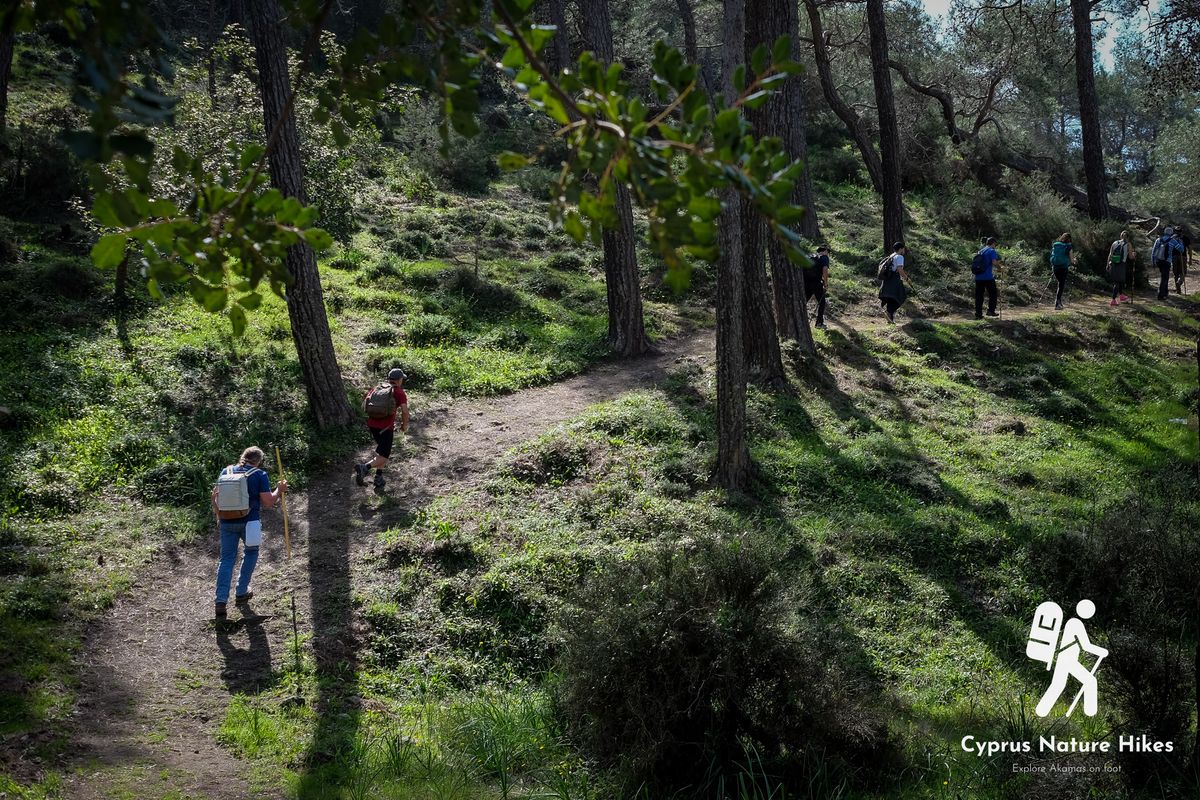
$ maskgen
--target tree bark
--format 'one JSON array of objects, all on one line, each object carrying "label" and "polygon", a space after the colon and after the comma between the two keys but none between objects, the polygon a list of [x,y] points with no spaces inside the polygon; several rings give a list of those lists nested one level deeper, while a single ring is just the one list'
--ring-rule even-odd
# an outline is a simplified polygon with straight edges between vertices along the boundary
[{"label": "tree bark", "polygon": [[1104,157],[1094,72],[1092,28],[1090,15],[1093,4],[1090,0],[1071,0],[1071,5],[1075,42],[1075,62],[1086,189],[1088,198],[1088,215],[1095,220],[1106,219],[1109,214]]},{"label": "tree bark", "polygon": [[881,178],[881,192],[883,204],[883,253],[891,252],[893,243],[902,241],[904,212],[900,172],[900,146],[889,60],[884,5],[884,0],[867,0],[866,9],[870,44],[869,48],[879,125],[880,154],[882,167]]},{"label": "tree bark", "polygon": [[817,0],[804,0],[813,38],[814,58],[823,95],[830,108],[847,129],[859,152],[873,187],[877,193],[882,193],[882,167],[879,154],[875,150],[872,139],[859,115],[841,98],[833,78],[827,40]]},{"label": "tree bark", "polygon": [[11,74],[11,68],[14,51],[14,35],[10,33],[4,34],[0,33],[0,136],[6,131],[7,120],[8,90]]},{"label": "tree bark", "polygon": [[[718,445],[716,478],[719,485],[728,491],[742,491],[747,485],[750,472],[750,459],[746,436],[746,390],[747,372],[743,346],[743,279],[741,213],[741,201],[735,189],[727,189],[722,194],[722,211],[717,222],[720,251],[717,269],[716,328],[716,382]],[[737,95],[732,78],[734,68],[744,60],[744,0],[724,0],[724,65],[723,89],[726,99],[732,101]]]},{"label": "tree bark", "polygon": [[570,42],[566,23],[565,0],[546,0],[544,5],[550,24],[554,25],[556,29],[554,36],[550,43],[548,64],[554,71],[560,71],[568,67],[571,63]]},{"label": "tree bark", "polygon": [[695,16],[691,4],[691,0],[677,0],[677,7],[684,33],[684,52],[686,60],[692,64],[699,64],[698,45]]},{"label": "tree bark", "polygon": [[[292,279],[287,289],[287,300],[293,337],[312,413],[319,428],[350,424],[354,419],[333,347],[315,254],[305,242],[288,249],[286,264]],[[272,185],[286,195],[307,203],[303,179],[303,165],[295,117],[289,102],[292,90],[288,67],[283,13],[277,0],[256,0],[245,5],[259,76],[265,127],[269,134],[278,125],[282,127],[269,157]]]},{"label": "tree bark", "polygon": [[[800,232],[812,241],[819,237],[811,174],[808,168],[803,88],[799,79],[793,76],[786,80],[780,94],[770,99],[763,109],[762,134],[781,137],[788,156],[806,162],[804,171],[790,198],[791,203],[804,207],[805,215],[799,227]],[[803,352],[814,356],[816,351],[809,323],[803,279],[797,267],[786,257],[784,249],[775,237],[767,236],[767,248],[771,265],[774,316],[779,338],[795,340]],[[761,43],[770,47],[780,35],[789,35],[793,42],[793,58],[799,60],[798,45],[798,7],[792,0],[766,0],[760,11],[747,19],[747,51],[751,52]]]},{"label": "tree bark", "polygon": [[[615,192],[615,210],[618,222],[614,229],[605,229],[602,235],[608,302],[608,342],[613,351],[622,356],[633,356],[648,352],[649,343],[645,332],[639,270],[636,257],[631,198],[625,185],[617,184]],[[615,60],[608,0],[581,0],[579,17],[585,45],[601,61],[609,65]]]},{"label": "tree bark", "polygon": [[742,236],[743,286],[744,295],[743,320],[743,341],[748,371],[755,381],[774,389],[786,388],[786,381],[773,307],[771,288],[768,284],[765,259],[766,223],[749,198],[740,197],[740,215]]}]

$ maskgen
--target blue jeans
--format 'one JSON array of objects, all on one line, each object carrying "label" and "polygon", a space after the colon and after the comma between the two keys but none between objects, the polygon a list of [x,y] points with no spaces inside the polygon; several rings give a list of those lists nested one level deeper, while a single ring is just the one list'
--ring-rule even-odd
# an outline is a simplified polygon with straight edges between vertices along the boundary
[{"label": "blue jeans", "polygon": [[[220,558],[216,582],[215,602],[225,604],[228,600],[230,583],[237,554],[239,542],[244,542],[246,530],[246,523],[221,521],[220,526],[220,535],[221,541]],[[244,548],[236,595],[243,595],[249,591],[250,581],[259,556],[259,546]]]}]

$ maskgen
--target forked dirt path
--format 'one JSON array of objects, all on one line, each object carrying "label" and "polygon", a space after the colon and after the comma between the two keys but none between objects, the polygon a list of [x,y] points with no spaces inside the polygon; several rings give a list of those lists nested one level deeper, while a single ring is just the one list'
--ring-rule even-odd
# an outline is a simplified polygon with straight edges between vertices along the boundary
[{"label": "forked dirt path", "polygon": [[[559,383],[487,400],[424,403],[414,397],[412,430],[382,495],[353,485],[350,460],[335,464],[304,493],[289,496],[292,557],[285,556],[280,515],[264,513],[264,545],[254,581],[252,604],[231,610],[226,624],[214,626],[212,599],[217,550],[215,534],[206,547],[173,548],[162,555],[87,638],[79,660],[81,675],[71,739],[67,798],[105,798],[131,791],[132,795],[228,799],[273,796],[250,783],[246,766],[218,743],[216,735],[233,693],[260,691],[292,658],[289,596],[293,589],[306,659],[315,659],[318,671],[330,675],[355,663],[360,622],[351,602],[355,587],[361,585],[364,558],[377,546],[379,532],[441,495],[472,485],[507,449],[536,437],[594,404],[633,390],[658,385],[680,362],[711,359],[714,344],[711,330],[660,343],[657,353],[636,359],[601,363],[579,376]],[[308,697],[320,717],[347,697]],[[369,452],[365,430],[362,458]]]}]

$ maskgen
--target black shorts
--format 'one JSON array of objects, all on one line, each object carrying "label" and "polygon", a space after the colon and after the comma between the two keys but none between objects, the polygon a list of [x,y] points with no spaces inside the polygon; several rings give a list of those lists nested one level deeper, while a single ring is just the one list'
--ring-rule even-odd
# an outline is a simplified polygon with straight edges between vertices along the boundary
[{"label": "black shorts", "polygon": [[390,427],[386,429],[368,428],[377,445],[376,449],[376,453],[383,458],[390,458],[394,437],[394,427]]}]

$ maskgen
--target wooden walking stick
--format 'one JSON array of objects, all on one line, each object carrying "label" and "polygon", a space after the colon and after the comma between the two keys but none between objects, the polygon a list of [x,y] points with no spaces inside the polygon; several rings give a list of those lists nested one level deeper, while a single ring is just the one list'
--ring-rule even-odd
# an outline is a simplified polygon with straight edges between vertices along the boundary
[{"label": "wooden walking stick", "polygon": [[[286,492],[280,495],[281,508],[283,519],[284,537],[286,555],[290,560],[291,550],[286,498]],[[287,480],[277,444],[275,448],[276,462],[278,466],[280,476],[280,480]]]}]

